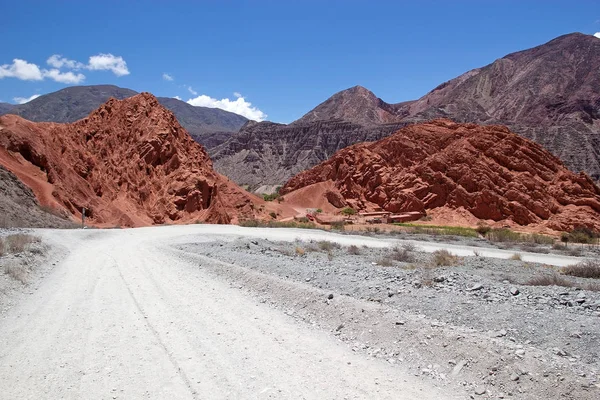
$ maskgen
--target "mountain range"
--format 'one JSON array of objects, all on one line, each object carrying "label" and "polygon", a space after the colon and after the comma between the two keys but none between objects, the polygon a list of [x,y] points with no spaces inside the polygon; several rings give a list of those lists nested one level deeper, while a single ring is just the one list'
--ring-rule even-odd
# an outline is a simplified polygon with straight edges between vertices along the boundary
[{"label": "mountain range", "polygon": [[596,181],[600,180],[600,59],[600,39],[590,35],[575,33],[559,37],[541,46],[507,55],[484,67],[475,69],[440,85],[418,100],[392,104],[387,103],[365,88],[358,86],[339,92],[290,125],[275,124],[268,122],[246,124],[238,133],[211,151],[217,169],[231,176],[237,183],[254,185],[283,183],[299,171],[325,160],[335,152],[353,143],[383,138],[406,124],[431,120],[437,118],[449,118],[458,122],[471,122],[489,125],[506,125],[513,131],[540,144],[556,155],[574,172],[584,171]]},{"label": "mountain range", "polygon": [[[41,96],[24,104],[14,105],[0,102],[0,116],[7,113],[18,115],[32,122],[52,122],[65,123],[74,122],[86,117],[100,106],[111,98],[121,100],[139,94],[135,91],[111,85],[94,85],[90,86],[74,86]],[[175,98],[159,97],[158,101],[164,106],[175,114],[179,121],[196,141],[209,147],[214,147],[228,138],[230,134],[239,130],[248,120],[243,116],[216,108],[196,107]]]}]

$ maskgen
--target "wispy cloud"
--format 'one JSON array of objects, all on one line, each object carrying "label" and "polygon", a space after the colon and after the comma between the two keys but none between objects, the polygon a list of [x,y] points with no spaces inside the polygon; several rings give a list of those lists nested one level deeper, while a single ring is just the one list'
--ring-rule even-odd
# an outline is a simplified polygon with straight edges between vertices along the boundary
[{"label": "wispy cloud", "polygon": [[167,73],[163,73],[162,76],[163,79],[167,81],[172,81],[174,80],[173,76]]},{"label": "wispy cloud", "polygon": [[78,70],[86,67],[83,63],[82,63],[62,57],[62,55],[57,54],[50,56],[47,60],[47,64],[55,68],[59,68],[59,69],[64,67],[69,69]]},{"label": "wispy cloud", "polygon": [[[252,106],[250,102],[246,101],[244,97],[239,93],[235,92],[234,95],[237,99],[233,100],[226,98],[219,100],[206,95],[201,95],[188,100],[187,103],[196,106],[222,109],[231,112],[241,115],[249,119],[257,121],[262,121],[266,119],[267,115],[257,108]],[[239,96],[235,95],[239,94]]]},{"label": "wispy cloud", "polygon": [[27,98],[21,97],[14,97],[13,99],[15,103],[20,104],[24,104],[37,98],[41,96],[40,94],[35,94]]},{"label": "wispy cloud", "polygon": [[187,90],[193,95],[195,96],[199,94],[190,86],[187,86]]}]

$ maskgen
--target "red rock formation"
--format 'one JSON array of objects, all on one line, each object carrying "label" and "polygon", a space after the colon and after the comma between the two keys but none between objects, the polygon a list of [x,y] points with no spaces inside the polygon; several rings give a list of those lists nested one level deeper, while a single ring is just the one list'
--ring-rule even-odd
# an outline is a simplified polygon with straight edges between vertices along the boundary
[{"label": "red rock formation", "polygon": [[600,230],[600,190],[586,174],[573,174],[554,156],[535,143],[510,132],[506,127],[455,123],[448,120],[437,120],[433,122],[408,126],[389,137],[376,142],[358,144],[339,151],[327,161],[292,178],[281,190],[282,195],[319,182],[332,181],[339,194],[352,206],[358,209],[370,209],[377,207],[396,213],[437,209],[466,210],[476,218],[497,221],[512,221],[520,225],[534,224],[556,230],[569,230],[581,225]]},{"label": "red rock formation", "polygon": [[124,100],[111,99],[86,118],[71,124],[34,123],[13,115],[0,117],[0,163],[13,172],[33,189],[42,204],[65,208],[77,216],[83,206],[87,208],[92,223],[112,225],[135,226],[199,220],[214,223],[230,223],[242,218],[254,218],[254,202],[261,203],[259,199],[246,193],[213,170],[212,163],[203,147],[197,144],[180,125],[172,113],[160,105],[155,97],[146,92]]}]

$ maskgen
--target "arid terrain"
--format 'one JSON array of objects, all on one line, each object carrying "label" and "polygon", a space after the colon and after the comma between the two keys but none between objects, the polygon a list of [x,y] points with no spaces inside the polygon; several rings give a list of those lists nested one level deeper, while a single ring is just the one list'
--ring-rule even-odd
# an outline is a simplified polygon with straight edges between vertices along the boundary
[{"label": "arid terrain", "polygon": [[[543,246],[498,249],[497,244],[480,239],[464,239],[447,244],[438,237],[408,235],[371,237],[336,234],[315,230],[245,228],[232,226],[190,225],[119,230],[38,230],[24,233],[42,238],[18,256],[6,254],[0,258],[2,266],[28,262],[22,282],[2,283],[0,295],[0,376],[6,398],[182,398],[289,398],[468,399],[472,398],[565,399],[596,399],[600,392],[598,377],[600,297],[593,280],[564,276],[570,287],[534,286],[532,278],[555,275],[561,266],[598,256],[597,247],[583,248],[578,257]],[[450,248],[451,256],[439,261],[439,249]]]}]

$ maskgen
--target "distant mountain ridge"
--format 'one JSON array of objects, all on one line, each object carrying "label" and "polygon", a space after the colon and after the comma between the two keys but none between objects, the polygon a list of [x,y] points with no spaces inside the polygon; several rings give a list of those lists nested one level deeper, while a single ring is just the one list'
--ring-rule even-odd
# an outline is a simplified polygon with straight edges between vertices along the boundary
[{"label": "distant mountain ridge", "polygon": [[211,151],[217,169],[228,175],[238,183],[257,187],[263,184],[280,184],[288,180],[298,168],[292,162],[300,162],[302,169],[312,167],[343,147],[366,140],[377,140],[392,133],[391,127],[427,121],[438,118],[447,118],[460,122],[505,125],[518,134],[535,141],[557,156],[574,172],[584,171],[596,181],[600,181],[600,72],[600,39],[590,35],[575,33],[559,37],[534,48],[509,54],[486,66],[472,70],[437,87],[418,100],[393,104],[387,103],[365,88],[358,86],[337,93],[290,125],[273,124],[269,122],[248,124],[227,141]]},{"label": "distant mountain ridge", "polygon": [[[93,85],[91,86],[74,86],[41,96],[25,104],[15,105],[0,103],[0,115],[11,113],[17,115],[34,122],[54,122],[63,123],[74,122],[86,117],[93,111],[112,97],[118,100],[122,100],[138,94],[136,91],[111,85]],[[177,99],[165,97],[158,97],[159,102],[174,113],[182,125],[196,141],[209,147],[213,147],[226,139],[229,135],[222,134],[236,132],[249,120],[244,117],[221,109],[202,107],[196,107]]]}]

